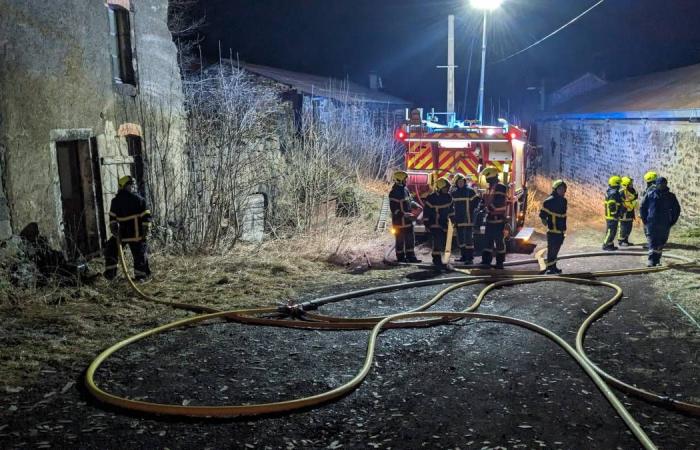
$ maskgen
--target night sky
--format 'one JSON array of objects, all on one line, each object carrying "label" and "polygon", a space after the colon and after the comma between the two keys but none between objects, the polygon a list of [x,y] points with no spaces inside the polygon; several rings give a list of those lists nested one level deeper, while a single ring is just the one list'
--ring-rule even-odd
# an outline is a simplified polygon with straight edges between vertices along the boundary
[{"label": "night sky", "polygon": [[[447,15],[456,14],[457,106],[463,105],[470,49],[474,42],[468,102],[468,116],[474,116],[480,64],[481,13],[470,9],[467,0],[201,0],[200,13],[206,15],[203,49],[208,61],[217,60],[219,42],[226,57],[231,51],[247,62],[352,80],[366,85],[368,72],[375,69],[382,77],[385,91],[412,101],[417,105],[444,110],[446,83],[445,71],[434,66],[447,64]],[[504,0],[504,5],[490,17],[487,65],[486,105],[500,97],[504,105],[509,98],[513,106],[536,99],[537,93],[526,87],[539,85],[543,78],[548,89],[556,88],[588,71],[614,80],[700,62],[700,0],[608,0],[568,28],[531,50],[505,62],[493,63],[543,37],[593,4],[597,0]]]}]

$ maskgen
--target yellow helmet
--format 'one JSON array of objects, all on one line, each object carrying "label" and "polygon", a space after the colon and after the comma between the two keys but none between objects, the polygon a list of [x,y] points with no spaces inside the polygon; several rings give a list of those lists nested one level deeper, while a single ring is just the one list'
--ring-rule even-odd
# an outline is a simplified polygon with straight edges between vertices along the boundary
[{"label": "yellow helmet", "polygon": [[621,186],[625,187],[633,184],[633,179],[627,176],[625,176],[621,178]]},{"label": "yellow helmet", "polygon": [[401,183],[405,181],[408,177],[408,176],[407,172],[399,170],[394,172],[393,177],[392,177],[395,182]]},{"label": "yellow helmet", "polygon": [[444,188],[449,187],[450,187],[450,183],[448,179],[444,177],[441,177],[436,181],[435,186],[437,191],[439,191]]},{"label": "yellow helmet", "polygon": [[552,189],[555,190],[559,187],[563,185],[566,186],[566,184],[563,180],[559,179],[557,180],[555,180],[552,184]]},{"label": "yellow helmet", "polygon": [[619,187],[621,183],[621,177],[617,175],[614,175],[610,177],[608,182],[609,186],[614,187]]},{"label": "yellow helmet", "polygon": [[124,189],[129,183],[133,183],[133,177],[127,175],[118,179],[118,185],[119,189]]},{"label": "yellow helmet", "polygon": [[657,173],[653,171],[649,171],[644,174],[644,181],[648,183],[655,182],[658,177]]},{"label": "yellow helmet", "polygon": [[486,167],[481,171],[480,175],[487,179],[497,177],[499,173],[498,169],[494,167]]}]

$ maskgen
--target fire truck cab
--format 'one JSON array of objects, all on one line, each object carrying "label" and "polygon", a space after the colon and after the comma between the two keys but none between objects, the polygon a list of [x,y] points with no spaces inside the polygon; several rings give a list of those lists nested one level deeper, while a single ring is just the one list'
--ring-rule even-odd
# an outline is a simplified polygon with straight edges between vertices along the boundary
[{"label": "fire truck cab", "polygon": [[[455,113],[428,113],[425,119],[421,109],[406,111],[406,120],[396,132],[396,138],[405,144],[405,170],[409,175],[406,186],[420,204],[432,191],[434,181],[443,176],[450,178],[457,173],[465,175],[473,188],[481,194],[487,187],[486,181],[478,175],[484,167],[492,166],[499,170],[499,180],[508,187],[508,208],[506,230],[506,239],[516,238],[526,242],[532,233],[531,229],[523,230],[527,202],[526,177],[526,131],[499,118],[499,126],[479,125],[473,122],[456,120]],[[484,231],[483,223],[477,222],[474,229],[475,241],[478,246]],[[426,233],[419,216],[415,229],[417,234]]]}]

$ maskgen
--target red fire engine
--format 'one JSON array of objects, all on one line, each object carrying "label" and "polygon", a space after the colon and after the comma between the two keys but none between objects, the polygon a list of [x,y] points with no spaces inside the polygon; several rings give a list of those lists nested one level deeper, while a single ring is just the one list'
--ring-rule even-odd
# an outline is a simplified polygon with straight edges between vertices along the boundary
[{"label": "red fire engine", "polygon": [[[454,113],[430,113],[423,119],[423,111],[418,109],[407,112],[406,122],[396,131],[396,138],[405,143],[405,170],[409,175],[407,186],[416,199],[422,204],[424,198],[431,192],[434,181],[443,176],[450,178],[456,173],[462,173],[469,179],[473,187],[482,192],[487,186],[485,180],[478,175],[482,169],[489,166],[496,167],[500,171],[499,180],[508,187],[508,221],[506,225],[506,236],[509,240],[511,236],[520,241],[527,241],[532,233],[532,229],[523,229],[527,201],[526,178],[526,131],[499,118],[499,126],[478,125],[470,122],[457,122]],[[475,225],[475,235],[478,246],[478,234],[483,232],[482,223]],[[425,229],[419,222],[415,228],[417,234],[424,233]],[[441,115],[446,116],[441,124],[437,117]]]}]

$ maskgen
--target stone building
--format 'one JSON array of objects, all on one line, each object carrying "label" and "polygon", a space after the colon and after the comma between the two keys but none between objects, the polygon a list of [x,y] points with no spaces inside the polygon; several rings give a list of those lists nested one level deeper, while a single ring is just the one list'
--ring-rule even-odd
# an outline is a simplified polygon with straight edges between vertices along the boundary
[{"label": "stone building", "polygon": [[539,151],[535,180],[539,189],[548,193],[551,179],[562,178],[570,182],[567,197],[602,217],[602,198],[609,177],[614,174],[631,176],[639,190],[643,185],[643,174],[651,169],[668,178],[670,187],[677,195],[683,209],[680,225],[697,226],[700,222],[700,64],[673,70],[606,84],[573,98],[537,118],[533,132]]},{"label": "stone building", "polygon": [[177,191],[176,187],[159,184],[149,161],[158,161],[158,170],[175,174],[181,167],[181,148],[179,143],[183,130],[183,97],[176,49],[167,26],[168,0],[54,0],[49,2],[34,0],[0,0],[0,148],[2,171],[3,195],[0,199],[0,239],[19,232],[28,224],[36,222],[53,247],[63,249],[70,258],[98,254],[105,237],[105,214],[116,191],[118,178],[126,174],[135,175],[140,190],[160,208]]}]

